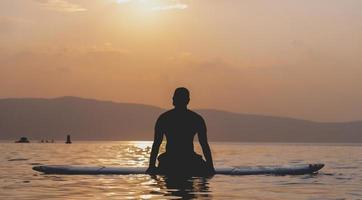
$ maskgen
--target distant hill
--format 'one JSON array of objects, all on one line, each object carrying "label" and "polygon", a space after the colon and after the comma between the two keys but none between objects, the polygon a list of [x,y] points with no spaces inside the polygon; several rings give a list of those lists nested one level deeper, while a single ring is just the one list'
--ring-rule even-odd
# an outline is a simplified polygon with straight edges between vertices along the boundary
[{"label": "distant hill", "polygon": [[[139,104],[119,103],[72,97],[62,97],[53,99],[37,99],[33,98],[15,99],[0,99],[0,139],[8,139],[15,140],[23,136],[38,140],[42,138],[47,139],[65,139],[66,134],[71,134],[73,139],[86,140],[152,140],[154,123],[160,113],[166,111],[157,107]],[[322,123],[289,118],[232,113],[222,111],[202,109],[196,111],[204,117],[208,126],[208,134],[209,140],[216,141],[274,142],[362,142],[362,122],[334,123]]]}]

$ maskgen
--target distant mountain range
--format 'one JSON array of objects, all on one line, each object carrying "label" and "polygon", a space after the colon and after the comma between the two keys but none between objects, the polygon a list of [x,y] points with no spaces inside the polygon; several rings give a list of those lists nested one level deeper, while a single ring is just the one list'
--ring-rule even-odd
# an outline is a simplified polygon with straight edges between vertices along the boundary
[{"label": "distant mountain range", "polygon": [[[152,140],[154,123],[158,116],[166,110],[157,107],[146,105],[93,100],[75,97],[62,97],[53,99],[24,98],[20,99],[0,99],[0,139],[8,139],[15,140],[25,136],[33,140],[48,139],[60,139],[64,140],[67,134],[71,134],[73,139],[84,140]],[[232,141],[255,142],[362,142],[362,122],[323,123],[290,118],[233,113],[222,111],[205,109],[195,110],[205,118],[208,128],[208,136],[210,141]]]}]

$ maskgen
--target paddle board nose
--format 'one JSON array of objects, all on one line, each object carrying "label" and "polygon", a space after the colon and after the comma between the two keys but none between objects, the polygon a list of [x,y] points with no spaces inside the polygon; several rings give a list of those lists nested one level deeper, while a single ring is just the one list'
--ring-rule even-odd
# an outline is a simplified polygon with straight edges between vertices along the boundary
[{"label": "paddle board nose", "polygon": [[34,170],[40,172],[42,172],[42,168],[41,170],[42,166],[36,166],[32,168]]},{"label": "paddle board nose", "polygon": [[312,164],[308,165],[311,166],[309,167],[317,171],[321,169],[326,165],[319,163],[317,164]]}]

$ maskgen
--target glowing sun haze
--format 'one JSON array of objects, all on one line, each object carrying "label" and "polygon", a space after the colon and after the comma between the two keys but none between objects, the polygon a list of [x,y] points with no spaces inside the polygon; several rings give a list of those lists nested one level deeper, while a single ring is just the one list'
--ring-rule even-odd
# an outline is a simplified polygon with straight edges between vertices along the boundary
[{"label": "glowing sun haze", "polygon": [[140,9],[142,8],[146,10],[148,10],[146,9],[158,11],[156,10],[164,10],[181,9],[185,9],[189,6],[188,5],[180,2],[181,1],[175,0],[117,0],[116,2],[120,4],[126,4],[126,3],[135,5],[137,7]]},{"label": "glowing sun haze", "polygon": [[191,108],[213,108],[236,112],[295,117],[323,121],[362,120],[362,0],[315,0],[311,1],[289,0],[105,0],[0,0],[0,98],[19,97],[43,97],[76,96],[124,102],[142,103],[165,107],[171,107],[171,95],[176,86],[187,86],[191,91]]}]

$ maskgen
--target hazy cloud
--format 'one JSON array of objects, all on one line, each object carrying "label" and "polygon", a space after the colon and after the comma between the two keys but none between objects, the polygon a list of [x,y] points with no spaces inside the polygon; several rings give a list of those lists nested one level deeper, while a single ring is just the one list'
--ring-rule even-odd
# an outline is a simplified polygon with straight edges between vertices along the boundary
[{"label": "hazy cloud", "polygon": [[116,0],[116,2],[120,4],[124,3],[128,3],[132,1],[133,0]]},{"label": "hazy cloud", "polygon": [[187,4],[183,3],[179,0],[156,0],[152,1],[146,0],[116,0],[116,2],[120,4],[133,3],[141,5],[145,5],[151,9],[152,10],[158,11],[165,10],[182,10],[187,8],[188,6]]},{"label": "hazy cloud", "polygon": [[55,11],[64,12],[79,12],[86,11],[87,9],[77,4],[75,4],[65,0],[34,0],[36,1],[40,4],[42,8]]},{"label": "hazy cloud", "polygon": [[173,5],[157,6],[153,7],[152,10],[166,10],[181,9],[186,9],[188,6],[185,4],[175,4]]}]

